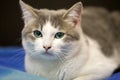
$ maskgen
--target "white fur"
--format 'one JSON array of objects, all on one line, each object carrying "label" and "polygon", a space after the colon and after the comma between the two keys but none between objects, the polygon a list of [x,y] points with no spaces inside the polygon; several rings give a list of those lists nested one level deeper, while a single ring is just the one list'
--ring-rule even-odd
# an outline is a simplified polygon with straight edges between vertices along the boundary
[{"label": "white fur", "polygon": [[[63,77],[64,75],[64,79],[63,80],[71,80],[71,79],[78,80],[102,80],[110,76],[114,69],[118,66],[115,62],[114,59],[105,57],[101,51],[100,48],[99,44],[95,41],[89,38],[88,37],[89,45],[89,46],[86,45],[84,41],[84,39],[82,45],[83,45],[81,50],[79,46],[74,46],[73,44],[73,51],[72,51],[69,53],[70,55],[74,53],[74,54],[78,54],[66,59],[67,60],[63,63],[59,63],[59,61],[41,60],[33,60],[30,56],[26,55],[26,67],[28,71],[28,72],[36,74],[44,77],[48,79],[49,80],[62,80]],[[81,42],[76,42],[77,44],[81,44]]]},{"label": "white fur", "polygon": [[87,62],[84,66],[85,67],[81,68],[80,74],[82,75],[80,76],[79,76],[73,80],[103,80],[111,75],[114,70],[115,69],[116,69],[118,65],[113,58],[109,58],[105,57],[103,53],[101,52],[99,44],[95,41],[89,38],[89,46],[90,44],[89,49],[89,58]]}]

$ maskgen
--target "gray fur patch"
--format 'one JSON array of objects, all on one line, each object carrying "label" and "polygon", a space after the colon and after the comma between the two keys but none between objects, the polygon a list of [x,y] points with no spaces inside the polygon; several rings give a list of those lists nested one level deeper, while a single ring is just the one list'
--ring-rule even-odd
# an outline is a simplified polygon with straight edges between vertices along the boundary
[{"label": "gray fur patch", "polygon": [[[63,23],[62,16],[65,11],[65,10],[56,11],[52,10],[51,11],[46,9],[43,9],[39,11],[39,16],[38,14],[39,18],[38,21],[39,23],[42,27],[40,28],[43,28],[43,26],[47,21],[50,21],[53,26],[53,27],[57,28],[55,27],[62,26]],[[50,14],[45,14],[48,13]],[[61,12],[60,13],[60,11],[61,11]]]},{"label": "gray fur patch", "polygon": [[36,39],[33,35],[33,30],[40,28],[39,27],[39,23],[38,25],[37,21],[36,21],[31,24],[25,27],[24,28],[22,31],[22,38],[29,39],[33,41]]},{"label": "gray fur patch", "polygon": [[80,39],[80,35],[75,31],[74,30],[70,30],[65,34],[67,35],[65,39],[63,40],[68,42],[75,41],[76,41]]},{"label": "gray fur patch", "polygon": [[[86,13],[85,11],[82,17],[82,25],[84,33],[95,40],[99,42],[98,43],[101,45],[101,50],[103,51],[104,55],[109,56],[111,56],[115,53],[113,52],[116,41],[117,40],[115,34],[116,33],[120,32],[120,27],[117,31],[115,28],[114,30],[115,26],[113,26],[113,22],[110,20],[113,20],[109,17],[111,17],[110,13],[106,10],[101,8],[86,8]],[[120,21],[119,22],[120,24]]]}]

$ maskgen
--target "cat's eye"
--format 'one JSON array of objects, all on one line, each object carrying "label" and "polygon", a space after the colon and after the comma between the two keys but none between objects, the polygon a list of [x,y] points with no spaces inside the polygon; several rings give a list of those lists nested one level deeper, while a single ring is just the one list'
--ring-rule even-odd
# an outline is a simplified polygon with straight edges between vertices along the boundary
[{"label": "cat's eye", "polygon": [[63,38],[64,37],[64,33],[63,32],[59,32],[55,34],[55,38],[58,39]]},{"label": "cat's eye", "polygon": [[38,30],[34,30],[36,31],[33,31],[34,36],[37,38],[38,38],[42,37],[42,33]]}]

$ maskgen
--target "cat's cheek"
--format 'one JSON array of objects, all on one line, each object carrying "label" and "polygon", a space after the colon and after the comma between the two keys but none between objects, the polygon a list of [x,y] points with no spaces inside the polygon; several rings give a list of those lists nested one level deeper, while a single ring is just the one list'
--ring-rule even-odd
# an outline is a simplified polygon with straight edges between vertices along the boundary
[{"label": "cat's cheek", "polygon": [[58,49],[60,49],[64,44],[63,40],[61,39],[55,39],[52,44],[53,48]]},{"label": "cat's cheek", "polygon": [[[68,43],[63,41],[63,39],[60,39],[61,40],[57,39],[53,42],[53,49],[52,50],[53,50],[53,52],[57,52],[55,54],[60,55],[64,53],[65,54],[68,53],[69,51],[71,51],[71,44]],[[58,53],[57,53],[58,52]]]},{"label": "cat's cheek", "polygon": [[43,50],[43,39],[39,38],[40,39],[36,39],[34,43],[34,48],[36,51],[40,51]]},{"label": "cat's cheek", "polygon": [[29,41],[30,40],[24,40],[23,38],[22,42],[23,46],[26,51],[29,51],[34,48],[34,43]]}]

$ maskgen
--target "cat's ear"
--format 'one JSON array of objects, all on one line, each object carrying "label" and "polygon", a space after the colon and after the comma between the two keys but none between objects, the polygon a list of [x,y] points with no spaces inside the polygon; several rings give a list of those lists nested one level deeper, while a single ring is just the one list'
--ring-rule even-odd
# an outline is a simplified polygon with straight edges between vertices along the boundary
[{"label": "cat's ear", "polygon": [[83,7],[81,2],[79,2],[74,5],[69,9],[67,11],[63,16],[63,19],[68,22],[72,24],[72,25],[76,25],[76,24],[80,23],[81,19],[81,18]]},{"label": "cat's ear", "polygon": [[27,24],[31,21],[36,19],[37,17],[37,10],[28,5],[21,0],[19,0],[19,4],[20,4],[23,15],[23,17],[25,24]]}]

